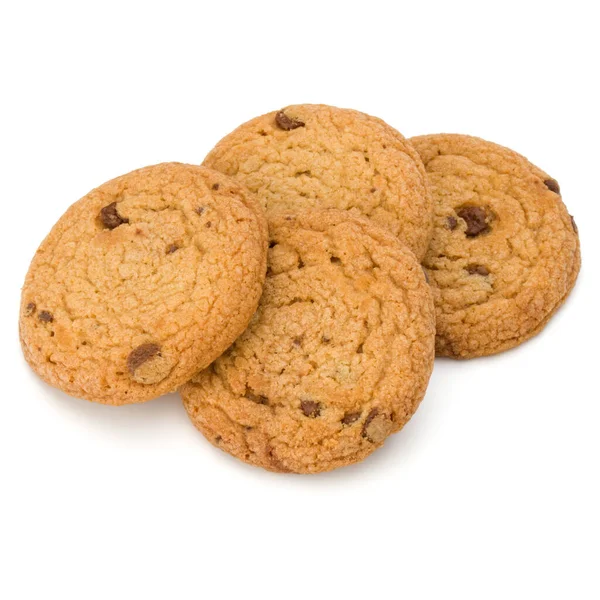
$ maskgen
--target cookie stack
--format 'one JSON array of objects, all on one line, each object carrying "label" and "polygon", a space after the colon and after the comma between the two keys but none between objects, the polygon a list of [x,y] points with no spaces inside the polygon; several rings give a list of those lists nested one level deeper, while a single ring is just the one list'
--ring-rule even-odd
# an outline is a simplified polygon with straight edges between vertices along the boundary
[{"label": "cookie stack", "polygon": [[577,228],[561,200],[558,182],[513,151],[480,139],[459,135],[431,135],[408,139],[381,120],[356,111],[321,105],[297,105],[250,120],[220,141],[200,166],[169,163],[140,169],[104,184],[74,204],[55,225],[32,260],[22,293],[20,333],[24,355],[33,369],[48,383],[81,398],[114,405],[142,402],[179,388],[190,419],[209,441],[244,461],[273,471],[304,473],[326,471],[362,460],[409,420],[425,394],[435,355],[469,359],[510,349],[539,332],[572,290],[581,264]]}]

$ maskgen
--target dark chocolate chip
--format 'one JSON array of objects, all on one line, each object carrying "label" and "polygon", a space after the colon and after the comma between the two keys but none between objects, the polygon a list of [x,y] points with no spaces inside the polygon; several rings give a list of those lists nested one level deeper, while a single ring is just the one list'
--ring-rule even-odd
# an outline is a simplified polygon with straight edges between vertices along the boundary
[{"label": "dark chocolate chip", "polygon": [[271,467],[277,471],[287,473],[291,472],[291,470],[287,468],[283,462],[276,456],[274,448],[268,444],[267,449],[267,455],[269,458],[271,463]]},{"label": "dark chocolate chip", "polygon": [[283,111],[280,111],[276,114],[275,121],[278,127],[283,130],[289,131],[300,127],[304,127],[305,123],[295,118],[288,117]]},{"label": "dark chocolate chip", "polygon": [[127,359],[127,367],[131,374],[134,374],[137,369],[143,364],[155,356],[160,354],[160,345],[153,343],[145,343],[134,349],[129,355]]},{"label": "dark chocolate chip", "polygon": [[45,311],[40,311],[38,318],[41,322],[50,323],[54,321],[53,315],[49,312],[44,310]]},{"label": "dark chocolate chip", "polygon": [[129,220],[120,216],[117,210],[117,204],[118,203],[114,202],[101,209],[99,216],[102,223],[106,228],[111,230],[125,223],[129,223]]},{"label": "dark chocolate chip", "polygon": [[544,181],[544,183],[547,188],[553,192],[560,195],[560,187],[558,183],[555,179],[551,178],[548,179]]},{"label": "dark chocolate chip", "polygon": [[375,193],[377,190],[378,189],[374,187],[373,186],[370,190],[371,193]]},{"label": "dark chocolate chip", "polygon": [[459,217],[465,220],[467,225],[466,234],[469,237],[473,237],[486,232],[489,230],[489,226],[487,222],[488,213],[484,208],[477,206],[465,206],[456,211]]},{"label": "dark chocolate chip", "polygon": [[28,303],[25,309],[25,314],[28,316],[32,315],[35,312],[36,308],[36,304],[32,302]]},{"label": "dark chocolate chip", "polygon": [[175,244],[171,244],[167,247],[166,252],[166,254],[170,254],[175,252],[178,250],[178,246]]},{"label": "dark chocolate chip", "polygon": [[378,412],[378,408],[373,408],[369,413],[363,425],[362,432],[363,437],[367,437],[367,428],[373,419],[377,416]]},{"label": "dark chocolate chip", "polygon": [[362,427],[362,436],[373,443],[382,443],[387,436],[392,432],[393,424],[389,417],[382,413],[381,414],[377,408],[373,408],[369,413]]},{"label": "dark chocolate chip", "polygon": [[468,273],[472,275],[476,274],[478,275],[485,276],[489,275],[489,271],[486,267],[482,265],[473,264],[468,266],[467,267],[466,269]]},{"label": "dark chocolate chip", "polygon": [[214,183],[212,186],[212,190],[218,190],[220,186],[219,183]]},{"label": "dark chocolate chip", "polygon": [[333,256],[330,258],[330,262],[336,264],[337,264],[341,263],[341,259],[339,257]]},{"label": "dark chocolate chip", "polygon": [[206,225],[204,225],[208,228],[210,228],[212,226],[212,222],[211,221],[207,221]]},{"label": "dark chocolate chip", "polygon": [[572,226],[575,233],[578,233],[578,228],[577,226],[574,218],[573,215],[570,215]]},{"label": "dark chocolate chip", "polygon": [[305,416],[312,418],[315,418],[319,416],[321,411],[321,405],[318,403],[313,401],[303,400],[301,403],[301,408]]},{"label": "dark chocolate chip", "polygon": [[269,244],[269,248],[272,248],[276,246],[277,244],[278,243],[274,241],[270,241]]},{"label": "dark chocolate chip", "polygon": [[448,216],[447,219],[447,225],[448,229],[452,230],[456,229],[458,223],[457,219],[453,216]]},{"label": "dark chocolate chip", "polygon": [[268,398],[265,396],[261,395],[257,395],[249,391],[247,391],[245,395],[246,398],[257,404],[264,405],[268,405]]},{"label": "dark chocolate chip", "polygon": [[361,414],[360,410],[359,412],[349,412],[345,414],[341,421],[343,425],[349,425],[355,422],[360,418]]}]

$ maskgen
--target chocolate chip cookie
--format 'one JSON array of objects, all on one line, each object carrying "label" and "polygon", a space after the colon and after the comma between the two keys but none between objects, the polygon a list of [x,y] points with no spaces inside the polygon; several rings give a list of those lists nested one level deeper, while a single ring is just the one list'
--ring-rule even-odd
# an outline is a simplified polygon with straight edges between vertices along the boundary
[{"label": "chocolate chip cookie", "polygon": [[242,125],[220,141],[204,160],[204,164],[236,178],[258,195],[269,213],[279,210],[297,210],[315,208],[334,208],[352,211],[369,217],[378,224],[389,229],[411,248],[420,260],[425,254],[432,232],[433,203],[427,188],[423,166],[416,152],[401,134],[381,120],[357,111],[322,105],[295,105],[256,118]]},{"label": "chocolate chip cookie", "polygon": [[175,389],[221,354],[246,327],[258,304],[266,271],[267,227],[263,211],[255,197],[222,173],[196,166],[170,163],[143,168],[103,184],[70,207],[40,246],[32,262],[22,292],[20,330],[23,352],[30,365],[45,381],[74,396],[108,404],[140,403]]},{"label": "chocolate chip cookie", "polygon": [[259,308],[248,328],[227,352],[180,390],[192,423],[215,445],[246,462],[279,472],[313,473],[330,470],[362,460],[382,444],[387,436],[401,429],[416,410],[424,394],[433,365],[435,332],[433,300],[422,269],[412,253],[391,234],[366,220],[335,209],[271,216],[267,280]]},{"label": "chocolate chip cookie", "polygon": [[423,159],[435,203],[434,235],[424,262],[433,288],[437,315],[436,351],[438,355],[459,358],[469,358],[497,353],[514,347],[538,333],[564,301],[575,283],[580,267],[580,251],[577,227],[562,201],[558,182],[515,152],[487,141],[463,135],[438,134],[412,138],[411,141]]}]

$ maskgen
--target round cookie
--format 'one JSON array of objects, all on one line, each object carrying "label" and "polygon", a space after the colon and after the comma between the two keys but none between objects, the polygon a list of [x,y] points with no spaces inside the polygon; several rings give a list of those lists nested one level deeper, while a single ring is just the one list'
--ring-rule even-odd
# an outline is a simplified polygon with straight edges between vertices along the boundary
[{"label": "round cookie", "polygon": [[242,125],[221,140],[205,159],[203,164],[236,178],[257,194],[269,213],[280,210],[298,211],[309,208],[333,208],[352,211],[369,217],[378,224],[389,229],[411,248],[420,260],[425,254],[432,232],[433,203],[427,187],[424,169],[417,153],[400,133],[379,119],[354,110],[321,105],[295,105],[256,118]]},{"label": "round cookie", "polygon": [[563,302],[573,287],[580,267],[580,249],[576,225],[562,201],[558,183],[519,154],[493,143],[465,135],[439,134],[412,138],[411,141],[423,159],[435,203],[434,236],[424,261],[434,292],[437,321],[436,355],[458,358],[469,358],[497,353],[514,347],[538,333]]},{"label": "round cookie", "polygon": [[416,410],[424,394],[433,367],[435,330],[433,300],[422,269],[412,254],[393,235],[362,218],[352,216],[343,211],[329,210],[274,215],[270,221],[269,266],[263,296],[249,327],[226,353],[181,389],[184,404],[194,425],[215,445],[246,462],[279,472],[316,473],[358,462],[382,445],[386,437],[402,428]]},{"label": "round cookie", "polygon": [[122,404],[145,401],[175,389],[221,354],[246,327],[258,304],[266,271],[267,227],[263,211],[254,196],[224,174],[202,167],[171,163],[144,168],[107,182],[71,206],[39,247],[30,267],[21,296],[20,333],[24,355],[31,367],[47,382],[72,395],[107,404]]}]

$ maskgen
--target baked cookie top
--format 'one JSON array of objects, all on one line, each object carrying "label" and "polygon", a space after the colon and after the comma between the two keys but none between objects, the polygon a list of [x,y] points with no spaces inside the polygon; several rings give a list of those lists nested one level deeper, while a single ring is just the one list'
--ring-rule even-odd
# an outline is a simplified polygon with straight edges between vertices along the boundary
[{"label": "baked cookie top", "polygon": [[30,365],[45,381],[74,396],[111,405],[144,401],[172,391],[221,354],[246,327],[258,303],[266,270],[267,232],[265,216],[256,199],[237,183],[220,173],[201,167],[168,162],[138,170],[103,184],[72,205],[55,225],[34,256],[21,293],[20,332],[24,354]]},{"label": "baked cookie top", "polygon": [[362,460],[409,420],[423,397],[433,365],[435,328],[432,297],[421,267],[412,254],[393,235],[363,219],[338,210],[273,215],[270,221],[270,243],[267,280],[259,307],[249,327],[227,352],[180,390],[190,418],[210,442],[242,460],[272,471],[311,473],[330,470]]},{"label": "baked cookie top", "polygon": [[432,233],[433,203],[426,185],[424,169],[417,153],[400,133],[379,119],[354,110],[309,104],[291,106],[256,118],[242,125],[221,140],[205,159],[203,164],[236,178],[257,194],[269,213],[279,210],[298,210],[312,208],[333,208],[352,211],[369,217],[378,224],[390,230],[412,249],[420,260],[424,255]]},{"label": "baked cookie top", "polygon": [[411,141],[422,157],[435,203],[434,236],[424,261],[433,287],[437,317],[437,355],[468,358],[496,353],[515,346],[539,332],[573,287],[580,267],[580,251],[576,225],[562,201],[558,183],[547,174],[513,151],[493,143],[465,135],[439,134],[412,138]]}]

